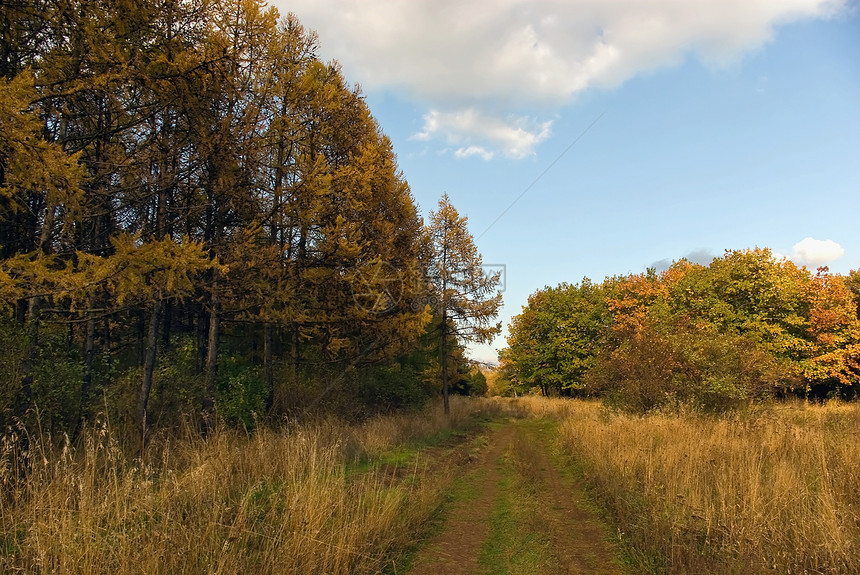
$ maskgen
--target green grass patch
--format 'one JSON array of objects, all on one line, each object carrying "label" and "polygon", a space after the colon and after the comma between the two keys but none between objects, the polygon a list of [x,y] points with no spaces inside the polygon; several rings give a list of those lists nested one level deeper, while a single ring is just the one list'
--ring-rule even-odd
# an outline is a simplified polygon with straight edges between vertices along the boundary
[{"label": "green grass patch", "polygon": [[[400,551],[388,567],[383,570],[383,574],[409,573],[413,567],[416,556],[423,544],[444,529],[449,510],[458,503],[474,501],[478,499],[487,482],[487,471],[479,469],[455,476],[440,498],[439,504],[422,529],[415,534],[414,544]],[[439,457],[445,461],[452,451],[465,441],[469,442],[465,451],[471,456],[475,456],[490,443],[487,434],[481,434],[480,430],[498,424],[492,420],[484,418],[475,418],[466,429],[449,429],[409,444],[410,451],[400,450],[395,453],[402,455],[406,453],[411,454],[411,458],[403,461],[406,463],[414,463],[414,459],[422,450],[448,445],[452,448]],[[389,459],[387,453],[373,461],[368,460],[365,465],[368,471],[396,459]]]},{"label": "green grass patch", "polygon": [[550,570],[553,563],[553,556],[550,540],[535,526],[534,506],[536,494],[533,487],[527,483],[517,469],[514,452],[508,452],[496,462],[501,476],[499,483],[499,498],[492,515],[489,535],[482,546],[479,558],[481,573],[489,575],[511,575],[540,573]]},{"label": "green grass patch", "polygon": [[[424,451],[434,448],[446,446],[454,447],[458,446],[484,428],[496,425],[496,421],[483,417],[474,417],[465,426],[458,428],[447,428],[423,437],[416,438],[396,446],[376,456],[372,456],[366,453],[360,453],[350,462],[346,464],[345,471],[348,477],[357,474],[367,473],[382,468],[401,468],[415,465],[417,457]],[[483,445],[487,445],[485,437]]]}]

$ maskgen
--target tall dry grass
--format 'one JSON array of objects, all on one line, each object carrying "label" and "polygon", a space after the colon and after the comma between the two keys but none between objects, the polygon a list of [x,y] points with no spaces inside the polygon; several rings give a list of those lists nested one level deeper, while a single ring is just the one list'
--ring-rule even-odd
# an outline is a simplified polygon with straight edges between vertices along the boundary
[{"label": "tall dry grass", "polygon": [[639,417],[607,412],[595,402],[566,402],[554,404],[561,416],[560,439],[562,446],[577,459],[585,477],[635,549],[639,562],[657,572],[734,574],[767,573],[860,574],[860,406],[854,404],[816,406],[803,404],[779,405],[752,413],[719,418],[690,414]]},{"label": "tall dry grass", "polygon": [[331,419],[290,426],[280,431],[261,429],[252,435],[221,429],[207,438],[158,443],[139,459],[125,456],[105,424],[85,432],[80,445],[55,448],[46,443],[34,445],[31,471],[23,483],[11,478],[14,442],[8,442],[0,463],[0,572],[113,574],[236,573],[318,574],[379,573],[405,548],[438,505],[451,473],[444,462],[416,457],[408,473],[393,473],[384,467],[350,467],[355,463],[467,424],[474,415],[495,415],[505,408],[501,401],[453,401],[451,418],[446,418],[437,406],[423,414],[384,416],[357,426]]}]

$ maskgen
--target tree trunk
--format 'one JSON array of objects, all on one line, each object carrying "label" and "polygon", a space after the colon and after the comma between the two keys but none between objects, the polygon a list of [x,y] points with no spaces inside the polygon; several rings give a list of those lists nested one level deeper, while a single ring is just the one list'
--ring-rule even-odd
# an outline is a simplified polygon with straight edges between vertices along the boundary
[{"label": "tree trunk", "polygon": [[203,403],[203,411],[202,431],[206,436],[214,423],[215,399],[218,370],[218,354],[220,339],[220,305],[217,290],[217,281],[213,286],[209,321],[209,326],[205,374],[205,391]]},{"label": "tree trunk", "polygon": [[161,311],[162,301],[159,298],[152,303],[149,323],[146,340],[146,351],[144,361],[142,378],[137,411],[137,422],[141,435],[141,447],[143,447],[146,438],[147,424],[147,407],[153,380],[153,376],[156,360],[158,327]]},{"label": "tree trunk", "polygon": [[173,302],[168,298],[164,303],[164,307],[162,321],[162,347],[166,350],[170,348],[170,343],[173,319]]},{"label": "tree trunk", "polygon": [[[95,321],[94,312],[90,310],[86,330],[86,334],[84,348],[84,373],[80,393],[78,414],[76,431],[82,426],[88,406],[93,374],[93,365],[95,350]],[[94,298],[90,298],[90,308],[94,307]]]},{"label": "tree trunk", "polygon": [[14,404],[14,414],[20,426],[18,447],[19,451],[19,466],[24,475],[30,471],[30,450],[29,433],[27,421],[32,405],[32,394],[33,374],[38,346],[39,324],[39,310],[40,300],[39,296],[32,296],[29,301],[27,316],[27,342],[22,369],[22,375],[19,389]]},{"label": "tree trunk", "polygon": [[196,352],[196,374],[200,375],[204,373],[206,365],[207,349],[207,343],[209,328],[209,315],[202,308],[197,315],[197,324],[196,337],[197,341]]},{"label": "tree trunk", "polygon": [[291,329],[291,347],[290,351],[291,361],[291,383],[295,384],[297,380],[298,376],[299,352],[299,329],[298,325],[294,323]]},{"label": "tree trunk", "polygon": [[25,324],[27,320],[28,302],[28,298],[20,298],[16,303],[14,313],[15,321],[20,325]]},{"label": "tree trunk", "polygon": [[441,334],[440,357],[441,355],[441,369],[443,389],[443,402],[445,415],[450,415],[449,394],[448,369],[447,340],[448,335],[447,324],[447,310],[443,308]]},{"label": "tree trunk", "polygon": [[448,301],[447,300],[447,269],[448,243],[447,234],[442,246],[442,281],[440,303],[442,310],[441,337],[440,353],[441,357],[441,369],[443,389],[443,398],[444,412],[446,416],[450,414],[449,395],[448,368],[447,337],[448,337],[447,314]]},{"label": "tree trunk", "polygon": [[137,314],[137,354],[138,366],[144,366],[146,359],[146,323],[144,311],[138,309]]},{"label": "tree trunk", "polygon": [[266,401],[266,411],[269,412],[272,408],[274,401],[273,368],[272,364],[273,358],[273,349],[272,324],[269,322],[264,322],[263,358],[264,370],[264,378],[267,392]]},{"label": "tree trunk", "polygon": [[[14,408],[16,417],[26,428],[26,419],[32,406],[32,386],[33,382],[36,356],[38,349],[40,296],[33,293],[28,301],[27,322],[27,345],[22,370],[21,382]],[[55,209],[47,205],[45,215],[45,220],[40,232],[38,248],[39,252],[47,254],[49,250],[49,244],[50,232],[53,225]],[[22,429],[19,445],[22,461],[22,468],[25,472],[29,471],[29,437],[26,429]]]},{"label": "tree trunk", "polygon": [[103,326],[103,352],[105,355],[105,362],[106,372],[110,378],[112,367],[112,348],[110,322],[110,315],[105,315]]}]

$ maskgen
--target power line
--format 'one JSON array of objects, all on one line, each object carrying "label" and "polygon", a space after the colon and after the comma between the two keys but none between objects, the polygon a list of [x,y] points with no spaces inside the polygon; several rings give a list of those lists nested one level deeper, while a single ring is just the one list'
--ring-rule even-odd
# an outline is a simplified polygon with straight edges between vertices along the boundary
[{"label": "power line", "polygon": [[605,110],[578,135],[520,194],[481,234],[477,236],[476,240],[479,239],[489,231],[516,203],[539,182],[542,178],[573,146],[589,132],[592,127],[597,124],[600,119],[608,112]]}]

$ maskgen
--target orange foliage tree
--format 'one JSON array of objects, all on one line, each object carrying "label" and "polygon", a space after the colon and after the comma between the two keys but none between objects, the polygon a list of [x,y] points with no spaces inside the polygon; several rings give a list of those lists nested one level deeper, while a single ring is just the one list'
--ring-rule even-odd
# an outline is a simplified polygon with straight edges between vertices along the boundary
[{"label": "orange foliage tree", "polygon": [[[570,305],[560,305],[547,296],[570,292],[565,286],[538,291],[512,323],[508,348],[502,352],[512,378],[542,386],[560,377],[582,382],[594,392],[610,394],[623,389],[626,403],[641,411],[668,401],[681,401],[718,409],[743,401],[781,393],[855,395],[860,379],[860,330],[857,271],[846,277],[831,274],[823,267],[815,275],[787,260],[777,261],[768,249],[731,250],[704,267],[681,259],[665,271],[609,278],[599,287],[603,298],[593,311],[606,310],[604,327],[585,341],[559,337],[566,325],[575,324],[582,315]],[[577,354],[588,355],[590,368],[585,378],[571,376],[560,358]]]}]

